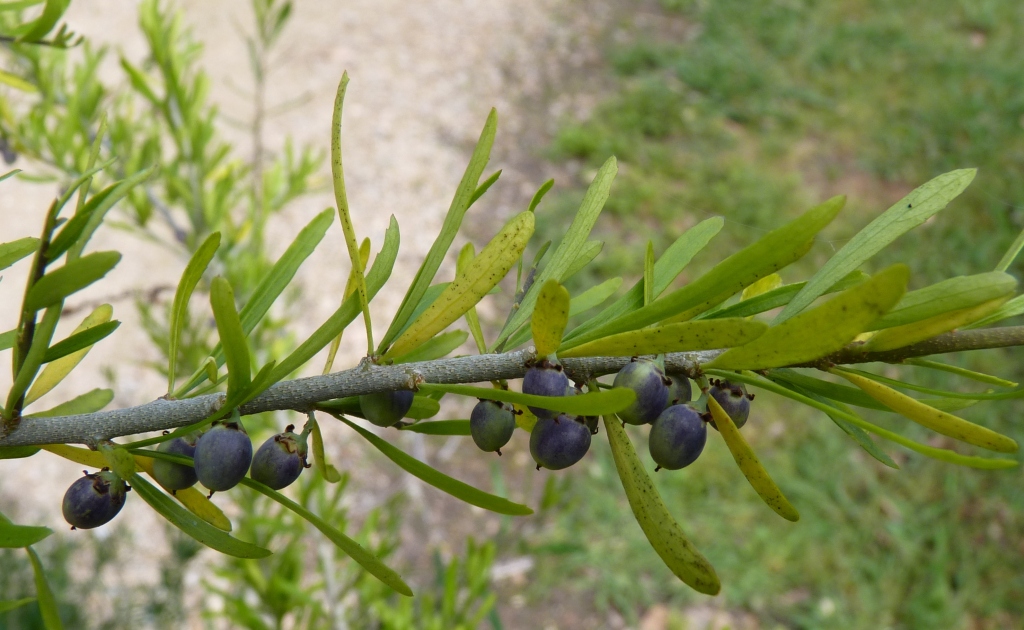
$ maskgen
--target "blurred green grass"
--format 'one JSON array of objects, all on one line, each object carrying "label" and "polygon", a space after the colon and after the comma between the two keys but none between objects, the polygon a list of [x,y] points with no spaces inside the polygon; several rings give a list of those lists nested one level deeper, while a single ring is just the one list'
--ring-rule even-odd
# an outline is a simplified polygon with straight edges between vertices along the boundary
[{"label": "blurred green grass", "polygon": [[[647,237],[660,252],[683,230],[710,215],[724,215],[727,227],[685,274],[690,277],[825,197],[847,192],[848,207],[804,262],[786,275],[787,282],[805,278],[844,240],[915,186],[953,168],[979,167],[979,175],[969,190],[926,226],[909,234],[869,264],[868,273],[897,260],[912,266],[915,288],[954,275],[991,270],[1024,222],[1024,93],[1020,82],[1024,59],[1024,3],[1009,1],[705,1],[663,0],[661,18],[626,28],[630,42],[609,45],[606,58],[620,88],[584,121],[567,121],[555,137],[550,157],[581,166],[578,185],[538,212],[539,233],[555,239],[580,201],[587,178],[610,153],[620,158],[621,170],[597,233],[608,243],[591,270],[575,279],[572,292],[627,269],[640,270]],[[657,484],[684,528],[717,567],[724,583],[722,605],[754,615],[764,627],[825,628],[1004,628],[1024,626],[1024,489],[1021,471],[985,472],[954,467],[881,444],[902,463],[902,471],[890,471],[866,456],[822,415],[761,393],[745,433],[804,517],[795,526],[775,517],[752,492],[713,431],[705,455],[689,470],[656,475]],[[630,516],[603,437],[548,515],[544,530],[527,548],[538,556],[535,598],[557,584],[592,592],[599,607],[613,606],[632,621],[655,602],[701,602],[665,570]],[[1024,441],[1023,404],[987,402],[961,414]],[[943,359],[1020,380],[1024,374],[1013,352],[990,351]],[[920,383],[965,390],[973,384],[902,367],[899,372]],[[879,413],[867,417],[931,443],[946,445],[902,420]],[[639,450],[646,447],[640,432],[633,434]]]}]

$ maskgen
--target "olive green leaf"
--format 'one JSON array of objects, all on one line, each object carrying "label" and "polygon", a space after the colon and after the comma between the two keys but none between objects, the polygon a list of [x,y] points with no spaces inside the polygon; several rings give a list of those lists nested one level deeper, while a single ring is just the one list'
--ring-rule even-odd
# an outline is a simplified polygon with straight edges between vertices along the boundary
[{"label": "olive green leaf", "polygon": [[[832,401],[850,404],[866,408],[895,413],[893,410],[880,403],[857,388],[839,384],[808,376],[787,368],[768,370],[768,377],[775,381],[785,381],[787,386],[792,385],[798,390],[808,395],[816,394]],[[977,400],[962,398],[942,398],[921,398],[920,402],[945,411],[957,411],[976,404]],[[728,379],[728,374],[723,372],[718,375]]]},{"label": "olive green leaf", "polygon": [[564,282],[583,269],[599,255],[604,246],[604,242],[600,241],[587,241],[580,251],[580,252],[565,271],[557,278],[560,282]]},{"label": "olive green leaf", "polygon": [[734,381],[740,382],[772,392],[820,410],[828,414],[833,413],[869,432],[919,453],[938,460],[974,468],[990,470],[1013,468],[1020,465],[1017,460],[962,455],[953,451],[919,444],[903,436],[868,422],[846,409],[838,409],[789,389],[749,371],[737,372],[729,372],[709,370],[708,375],[716,374]]},{"label": "olive green leaf", "polygon": [[783,494],[761,463],[732,420],[722,408],[714,397],[707,397],[708,409],[711,413],[722,437],[741,471],[756,492],[771,509],[787,520],[795,522],[800,519],[799,513]]},{"label": "olive green leaf", "polygon": [[377,349],[378,354],[383,353],[389,344],[399,336],[400,332],[412,318],[413,312],[423,295],[431,284],[459,229],[478,182],[489,159],[495,136],[497,124],[497,110],[491,109],[468,165],[465,171],[443,222],[441,230],[428,252],[414,278],[389,328]]},{"label": "olive green leaf", "polygon": [[570,308],[570,299],[569,292],[556,279],[552,278],[545,283],[538,296],[531,321],[531,328],[537,356],[545,357],[555,352],[560,344],[568,320]]},{"label": "olive green leaf", "polygon": [[37,553],[31,547],[27,547],[26,552],[28,553],[33,570],[37,601],[45,630],[61,630],[63,626],[59,615],[57,603],[46,579],[43,567]]},{"label": "olive green leaf", "polygon": [[210,299],[216,325],[225,356],[228,370],[228,399],[240,399],[251,384],[251,372],[250,355],[246,340],[235,305],[233,289],[225,278],[218,276],[212,280],[210,295]]},{"label": "olive green leaf", "polygon": [[782,284],[781,276],[777,273],[773,273],[748,286],[742,291],[740,300],[745,301],[779,288]]},{"label": "olive green leaf", "polygon": [[343,416],[335,415],[338,419],[353,429],[396,464],[407,472],[427,483],[467,503],[498,513],[516,516],[532,514],[533,510],[528,507],[485,492],[448,476],[403,452],[381,438],[351,422]]},{"label": "olive green leaf", "polygon": [[566,342],[574,346],[613,334],[641,328],[654,323],[674,323],[688,320],[722,302],[748,286],[799,259],[809,250],[817,233],[833,220],[845,203],[845,197],[836,197],[808,211],[783,227],[772,231],[755,243],[729,257],[700,278],[646,306],[621,316]]},{"label": "olive green leaf", "polygon": [[[24,92],[38,92],[37,86],[13,73],[0,69],[0,84],[4,84]],[[14,173],[7,173],[0,176],[0,181],[2,181]]]},{"label": "olive green leaf", "polygon": [[555,183],[554,179],[549,179],[543,183],[534,195],[528,207],[528,212],[534,212],[544,197],[551,189]]},{"label": "olive green leaf", "polygon": [[1011,317],[1015,317],[1024,314],[1024,295],[1019,295],[1006,302],[998,309],[992,313],[968,325],[962,326],[963,330],[985,327]]},{"label": "olive green leaf", "polygon": [[17,337],[17,329],[13,329],[0,334],[0,351],[8,349],[12,347]]},{"label": "olive green leaf", "polygon": [[1000,272],[990,272],[981,274],[951,278],[921,289],[908,292],[892,310],[874,322],[867,330],[878,330],[911,324],[966,308],[974,307],[998,298],[1006,297],[1013,293],[1017,285],[1017,280],[1010,275]]},{"label": "olive green leaf", "polygon": [[400,336],[382,357],[386,359],[399,356],[411,351],[431,338],[463,315],[501,281],[520,257],[534,229],[534,214],[527,212],[522,212],[511,219],[470,264],[453,281],[410,327]]},{"label": "olive green leaf", "polygon": [[[106,215],[115,204],[130,193],[135,187],[150,177],[156,170],[155,166],[138,172],[123,180],[116,182],[90,198],[78,212],[87,214],[89,218],[84,227],[69,248],[65,260],[69,262],[82,257],[82,253],[92,236],[102,223]],[[88,188],[94,174],[114,161],[113,160],[89,170],[80,179],[83,190]],[[61,197],[62,203],[74,190],[73,186]]]},{"label": "olive green leaf", "polygon": [[653,302],[656,298],[655,291],[654,271],[655,259],[653,241],[649,240],[645,251],[644,272],[643,278],[644,288],[644,298],[643,305],[647,306]]},{"label": "olive green leaf", "polygon": [[[27,597],[16,600],[0,600],[0,614],[13,610],[22,606],[36,601],[36,597]],[[0,71],[0,82],[2,82],[2,71]]]},{"label": "olive green leaf", "polygon": [[394,359],[395,364],[409,363],[435,360],[446,356],[459,347],[468,339],[469,335],[468,331],[457,330],[437,335],[414,350],[400,357]]},{"label": "olive green leaf", "polygon": [[1018,445],[1013,439],[940,410],[928,406],[885,385],[846,370],[831,368],[830,372],[846,379],[883,404],[909,419],[925,427],[942,434],[973,445],[999,452],[1012,453],[1018,451]]},{"label": "olive green leaf", "polygon": [[564,237],[543,269],[539,272],[533,285],[525,294],[518,309],[506,323],[495,342],[494,347],[501,345],[531,317],[541,288],[548,280],[561,278],[572,266],[587,246],[587,239],[609,195],[612,182],[617,172],[616,158],[610,157],[598,172],[586,193],[580,207]]},{"label": "olive green leaf", "polygon": [[0,447],[0,459],[20,459],[30,457],[34,455],[41,449],[35,446],[16,446],[12,447]]},{"label": "olive green leaf", "polygon": [[943,208],[969,185],[976,175],[976,169],[960,169],[938,176],[910,193],[879,216],[847,242],[808,282],[800,292],[775,319],[775,324],[781,324],[807,307],[833,284],[852,271],[909,230],[920,225]]},{"label": "olive green leaf", "polygon": [[43,358],[43,363],[48,363],[64,357],[77,351],[90,347],[108,336],[118,328],[121,322],[117,320],[113,320],[99,324],[93,327],[74,334],[48,348]]},{"label": "olive green leaf", "polygon": [[491,175],[474,190],[469,202],[470,207],[489,190],[492,185],[498,181],[502,173],[501,168]]},{"label": "olive green leaf", "polygon": [[[36,377],[61,315],[61,304],[56,304],[47,308],[40,321],[36,324],[33,338],[8,394],[5,412],[5,418],[12,411],[25,394],[30,385]],[[51,375],[56,374],[54,366],[62,366],[65,360],[59,360],[48,365],[46,369],[50,371]],[[47,389],[52,388],[57,382],[50,381],[45,385]],[[67,374],[60,374],[58,378],[62,378]]]},{"label": "olive green leaf", "polygon": [[[16,42],[36,42],[52,31],[56,26],[68,8],[71,0],[46,0],[42,13],[34,20],[18,27],[16,31],[18,35]],[[46,630],[50,630],[48,623]]]},{"label": "olive green leaf", "polygon": [[[805,281],[778,287],[761,294],[744,299],[734,304],[709,311],[699,316],[698,319],[733,317],[749,317],[787,304],[806,285]],[[870,276],[860,271],[854,271],[828,289],[825,294],[835,293],[849,288],[867,280]]]},{"label": "olive green leaf", "polygon": [[570,306],[569,313],[570,317],[586,311],[602,303],[613,295],[619,288],[624,280],[620,277],[615,277],[596,285],[574,297],[570,301]]},{"label": "olive green leaf", "polygon": [[323,479],[330,483],[336,483],[341,480],[341,476],[337,469],[327,461],[323,442],[322,433],[314,416],[310,413],[309,420],[311,424],[311,432],[312,442],[311,449],[315,467]]},{"label": "olive green leaf", "polygon": [[765,323],[738,318],[731,318],[674,323],[621,333],[586,343],[564,352],[559,352],[559,357],[610,356],[632,356],[736,347],[749,343],[769,329]]},{"label": "olive green leaf", "polygon": [[478,387],[466,385],[425,383],[419,385],[419,390],[426,393],[435,392],[443,392],[457,395],[473,397],[548,409],[575,415],[593,416],[597,415],[612,414],[625,408],[635,401],[636,395],[633,390],[626,388],[616,388],[572,396],[539,396],[506,390]]},{"label": "olive green leaf", "polygon": [[690,542],[667,508],[639,458],[623,427],[614,417],[604,416],[604,423],[617,471],[633,514],[652,547],[670,570],[683,582],[700,593],[717,596],[721,587],[719,579],[712,565]]},{"label": "olive green leaf", "polygon": [[[486,344],[478,315],[474,304],[465,314],[466,322],[473,337],[479,353],[486,353]],[[475,248],[472,243],[467,243],[460,251],[457,261],[457,273],[462,273],[476,256]]]},{"label": "olive green leaf", "polygon": [[47,410],[28,414],[24,417],[53,417],[77,415],[98,412],[113,400],[114,394],[113,389],[101,388],[96,388],[63,403],[57,405]]},{"label": "olive green leaf", "polygon": [[44,539],[53,533],[50,528],[39,526],[29,526],[15,525],[5,520],[0,521],[0,548],[22,548],[36,543]]},{"label": "olive green leaf", "polygon": [[1005,387],[1013,388],[1018,387],[1018,383],[1010,381],[991,375],[971,370],[957,366],[945,364],[929,360],[917,358],[904,359],[903,363],[925,368],[948,372],[957,375],[980,382]]},{"label": "olive green leaf", "polygon": [[[654,272],[655,297],[660,296],[698,252],[699,253],[722,228],[724,221],[721,217],[713,217],[700,223],[683,233],[662,255],[655,263]],[[638,282],[623,296],[586,322],[566,334],[565,340],[573,340],[585,333],[620,316],[644,306],[644,282]]]},{"label": "olive green leaf", "polygon": [[[321,374],[326,374],[330,373],[340,345],[344,331],[341,331],[331,342],[324,368]],[[356,290],[356,280],[354,267],[352,268],[349,275],[341,301],[342,305]],[[369,237],[364,239],[360,246],[359,253],[362,268],[365,269],[369,259],[371,244]]]},{"label": "olive green leaf", "polygon": [[841,349],[867,327],[870,323],[889,310],[903,296],[909,272],[905,265],[895,265],[879,273],[871,279],[843,292],[824,303],[772,328],[749,344],[729,350],[705,365],[708,367],[726,369],[761,369],[811,361]]},{"label": "olive green leaf", "polygon": [[37,311],[57,303],[72,294],[88,286],[102,278],[119,262],[122,254],[112,251],[93,253],[68,262],[54,270],[47,273],[32,285],[27,294],[24,305],[25,311]]},{"label": "olive green leaf", "polygon": [[[27,406],[49,392],[61,382],[85,357],[93,346],[89,345],[50,362],[39,375],[29,390],[25,400]],[[104,324],[109,323],[113,312],[112,306],[108,304],[102,304],[94,309],[73,332],[68,341],[80,334],[84,334]],[[48,349],[47,354],[54,350],[58,345]],[[45,353],[43,359],[47,359]]]},{"label": "olive green leaf", "polygon": [[192,293],[208,267],[220,244],[221,236],[219,232],[214,232],[198,247],[186,266],[183,272],[175,293],[170,314],[169,329],[168,358],[168,393],[173,392],[176,372],[178,349],[182,329],[185,323],[188,305]]},{"label": "olive green leaf", "polygon": [[0,244],[0,270],[6,269],[18,261],[27,256],[34,253],[38,248],[40,242],[38,238],[32,237],[26,237],[6,243]]},{"label": "olive green leaf", "polygon": [[130,480],[132,489],[158,513],[179,529],[202,544],[227,555],[240,558],[262,558],[271,555],[271,551],[235,538],[224,531],[197,517],[178,505],[168,496],[149,483],[136,473]]},{"label": "olive green leaf", "polygon": [[456,419],[452,420],[445,420],[425,422],[420,422],[415,424],[398,427],[402,430],[431,435],[460,436],[467,436],[471,435],[470,426],[470,421],[465,419]]},{"label": "olive green leaf", "polygon": [[975,306],[949,312],[909,324],[884,329],[872,335],[860,348],[863,352],[874,352],[892,350],[931,338],[942,333],[950,331],[978,320],[994,312],[1010,298],[1006,295]]}]

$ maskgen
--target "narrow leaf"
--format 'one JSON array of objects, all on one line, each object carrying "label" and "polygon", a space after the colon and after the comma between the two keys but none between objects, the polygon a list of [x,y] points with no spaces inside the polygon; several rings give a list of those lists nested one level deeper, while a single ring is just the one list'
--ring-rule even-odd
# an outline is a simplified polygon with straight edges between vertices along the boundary
[{"label": "narrow leaf", "polygon": [[497,513],[511,515],[525,515],[532,514],[533,510],[524,505],[514,503],[503,498],[487,493],[447,476],[424,463],[408,455],[382,439],[339,415],[337,418],[352,428],[395,463],[407,472],[427,483],[465,502]]},{"label": "narrow leaf", "polygon": [[567,268],[557,279],[561,282],[564,282],[583,269],[599,255],[605,245],[602,241],[588,241],[583,247],[578,255]]},{"label": "narrow leaf", "polygon": [[952,373],[976,381],[999,386],[1012,388],[1016,387],[1020,384],[1005,379],[960,367],[923,359],[915,358],[904,359],[905,364]]},{"label": "narrow leaf", "polygon": [[643,279],[644,285],[644,306],[651,304],[656,298],[655,292],[654,275],[655,256],[654,255],[653,242],[649,240],[646,248]]},{"label": "narrow leaf", "polygon": [[120,261],[121,254],[117,252],[110,251],[106,252],[96,252],[68,262],[45,275],[31,286],[25,300],[24,309],[28,311],[37,311],[57,303],[72,294],[81,290],[102,278]]},{"label": "narrow leaf", "polygon": [[[698,318],[748,317],[786,305],[807,283],[801,282],[778,287],[765,293],[742,300],[735,304],[713,310],[703,314]],[[838,292],[849,288],[867,280],[870,276],[860,271],[855,271],[850,274],[827,290],[826,294]]]},{"label": "narrow leaf", "polygon": [[395,358],[393,363],[400,364],[435,360],[446,356],[462,345],[468,339],[469,335],[468,331],[456,330],[435,336],[408,354]]},{"label": "narrow leaf", "polygon": [[52,534],[52,530],[46,527],[38,526],[31,526],[15,525],[4,521],[0,521],[0,548],[20,548],[35,544]]},{"label": "narrow leaf", "polygon": [[683,582],[700,593],[717,596],[721,587],[719,579],[712,565],[690,542],[667,508],[639,458],[623,427],[614,417],[604,416],[604,423],[617,471],[633,514],[652,547],[669,569]]},{"label": "narrow leaf", "polygon": [[228,372],[228,398],[240,398],[251,382],[251,372],[250,357],[245,334],[243,330],[235,307],[234,294],[228,281],[219,275],[212,282],[211,287],[210,300],[218,332],[225,355]]},{"label": "narrow leaf", "polygon": [[13,329],[0,334],[0,351],[12,348],[17,336],[17,329]]},{"label": "narrow leaf", "polygon": [[471,206],[488,191],[491,186],[498,181],[502,172],[500,169],[490,176],[476,188],[470,200],[469,205]]},{"label": "narrow leaf", "polygon": [[241,558],[262,558],[271,555],[271,551],[237,539],[190,513],[176,503],[168,496],[137,474],[131,477],[131,485],[134,491],[159,514],[192,538],[213,549],[230,556]]},{"label": "narrow leaf", "polygon": [[890,309],[903,296],[909,272],[905,265],[894,265],[861,284],[847,290],[826,302],[770,329],[751,343],[729,350],[710,362],[705,366],[724,369],[761,369],[811,361],[839,350],[851,341],[873,321]]},{"label": "narrow leaf", "polygon": [[962,327],[965,330],[985,327],[1012,317],[1015,317],[1024,314],[1024,295],[1019,295],[1006,302],[995,311],[977,321]]},{"label": "narrow leaf", "polygon": [[571,299],[569,313],[570,317],[586,311],[599,305],[612,296],[621,286],[623,281],[621,277],[614,277],[590,288]]},{"label": "narrow leaf", "polygon": [[[52,31],[66,11],[71,0],[46,0],[42,13],[33,21],[23,25],[18,28],[19,35],[16,41],[20,43],[31,43],[39,40]],[[44,612],[44,622],[48,630],[50,630],[50,624],[46,621]]]},{"label": "narrow leaf", "polygon": [[1017,285],[1017,279],[1002,272],[991,272],[970,276],[962,276],[948,279],[916,291],[908,292],[892,310],[871,325],[868,330],[877,330],[911,324],[954,311],[979,305],[994,299],[1008,296],[1013,293]]},{"label": "narrow leaf", "polygon": [[193,292],[212,260],[220,244],[221,236],[219,232],[214,232],[198,247],[186,266],[179,281],[174,297],[170,314],[169,329],[168,358],[168,393],[173,392],[176,374],[178,350],[182,329],[187,318],[188,303]]},{"label": "narrow leaf", "polygon": [[56,360],[83,349],[87,349],[111,334],[119,327],[121,322],[117,320],[102,323],[74,334],[48,348],[43,358],[43,363],[48,363]]},{"label": "narrow leaf", "polygon": [[[50,362],[39,375],[28,392],[25,403],[27,405],[37,400],[57,386],[85,358],[92,346],[87,346]],[[113,312],[112,306],[108,304],[102,304],[93,310],[72,333],[71,338],[84,333],[109,322]],[[45,361],[46,355],[54,348],[50,348],[43,357]]]},{"label": "narrow leaf", "polygon": [[383,358],[397,357],[409,352],[428,340],[459,318],[502,280],[519,258],[534,230],[534,215],[526,211],[512,218],[469,265],[464,273],[458,275],[438,298],[395,342]]},{"label": "narrow leaf", "polygon": [[782,493],[763,466],[732,420],[713,397],[709,396],[707,402],[720,434],[725,442],[738,466],[753,488],[766,504],[778,514],[787,520],[794,522],[799,520],[799,513]]},{"label": "narrow leaf", "polygon": [[939,433],[970,444],[998,452],[1011,453],[1018,451],[1018,445],[1013,439],[945,412],[935,409],[871,379],[843,370],[832,368],[830,372],[846,379],[883,404],[909,419],[923,426]]},{"label": "narrow leaf", "polygon": [[769,327],[764,323],[737,318],[674,323],[617,334],[580,345],[559,354],[562,358],[592,356],[633,356],[737,347],[749,343],[763,334]]},{"label": "narrow leaf", "polygon": [[0,447],[0,459],[20,459],[30,457],[34,455],[41,449],[36,446],[16,446],[12,447]]},{"label": "narrow leaf", "polygon": [[46,579],[43,567],[37,553],[29,546],[25,551],[28,553],[33,570],[37,601],[45,630],[61,630],[63,626],[59,615],[57,603]]},{"label": "narrow leaf", "polygon": [[[487,347],[475,305],[465,313],[466,322],[473,337],[479,353],[486,353]],[[457,274],[464,273],[476,255],[475,249],[472,243],[467,243],[460,251],[457,261]]]},{"label": "narrow leaf", "polygon": [[954,311],[909,324],[884,329],[871,336],[860,349],[864,352],[874,352],[892,350],[925,340],[979,320],[1000,308],[1007,301],[1008,295],[975,306]]},{"label": "narrow leaf", "polygon": [[53,417],[77,415],[97,412],[101,410],[113,400],[114,394],[113,389],[97,388],[47,410],[29,414],[25,417]]},{"label": "narrow leaf", "polygon": [[4,613],[15,609],[32,602],[36,601],[36,597],[28,597],[16,600],[4,600],[0,601],[0,613]]},{"label": "narrow leaf", "polygon": [[453,420],[445,420],[425,422],[419,422],[411,425],[399,426],[400,430],[430,435],[459,436],[467,436],[471,435],[470,426],[470,421],[463,419],[457,419]]},{"label": "narrow leaf", "polygon": [[545,357],[555,352],[560,344],[568,320],[570,307],[570,297],[568,291],[557,280],[552,278],[545,283],[539,294],[531,321],[531,328],[537,355],[541,357]]},{"label": "narrow leaf", "polygon": [[[335,413],[363,418],[358,396],[349,397],[325,401],[316,404],[316,408],[330,413]],[[438,400],[425,396],[415,396],[411,407],[405,417],[416,420],[420,420],[433,417],[441,410]]]},{"label": "narrow leaf", "polygon": [[311,429],[311,448],[314,464],[318,472],[324,480],[330,483],[337,483],[341,480],[341,476],[337,469],[327,461],[323,441],[322,434],[317,421],[312,415],[310,415]]},{"label": "narrow leaf", "polygon": [[6,269],[23,258],[31,254],[35,253],[39,246],[39,239],[34,237],[25,237],[20,239],[6,243],[0,244],[0,270]]},{"label": "narrow leaf", "polygon": [[426,393],[440,392],[543,408],[575,415],[590,416],[612,414],[625,408],[635,401],[636,393],[627,388],[616,388],[572,396],[547,396],[531,395],[513,391],[464,385],[423,383],[419,385],[419,390]]},{"label": "narrow leaf", "polygon": [[943,208],[969,185],[976,175],[976,169],[961,169],[938,176],[910,193],[891,207],[858,233],[816,273],[801,291],[776,318],[775,323],[779,324],[794,316],[808,306],[834,283],[855,269],[906,232],[920,225]]},{"label": "narrow leaf", "polygon": [[542,200],[555,184],[554,179],[549,179],[543,183],[534,195],[528,207],[528,212],[534,212]]},{"label": "narrow leaf", "polygon": [[757,281],[744,289],[741,294],[741,301],[750,299],[781,287],[782,281],[781,277],[778,273],[773,273]]}]

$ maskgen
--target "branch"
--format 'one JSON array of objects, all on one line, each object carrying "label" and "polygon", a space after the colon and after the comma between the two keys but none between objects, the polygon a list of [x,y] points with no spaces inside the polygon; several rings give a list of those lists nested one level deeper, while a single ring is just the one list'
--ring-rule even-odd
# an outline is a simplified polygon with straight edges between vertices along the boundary
[{"label": "branch", "polygon": [[[388,366],[364,364],[342,372],[280,382],[240,408],[241,415],[282,410],[304,412],[326,400],[409,387],[418,382],[445,384],[482,382],[524,377],[529,360],[535,357],[533,348],[500,354],[488,354]],[[224,394],[217,393],[180,400],[159,399],[136,407],[74,416],[39,418],[25,417],[14,431],[0,439],[0,447],[68,443],[94,444],[101,440],[147,432],[177,428],[200,421],[217,411],[224,402]],[[907,358],[961,351],[1024,345],[1024,326],[947,333],[898,350],[873,353],[861,353],[853,346],[815,362],[790,367],[820,367],[831,364],[846,364],[879,361],[897,363]],[[629,357],[592,357],[561,360],[571,379],[579,381],[616,372],[629,362]],[[697,367],[722,353],[721,350],[666,354],[666,370],[696,375]]]}]

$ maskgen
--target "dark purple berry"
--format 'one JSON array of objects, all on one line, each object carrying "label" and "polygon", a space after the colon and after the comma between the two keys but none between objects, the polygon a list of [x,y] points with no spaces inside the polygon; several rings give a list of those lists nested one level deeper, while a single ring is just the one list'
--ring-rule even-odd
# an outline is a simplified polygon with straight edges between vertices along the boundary
[{"label": "dark purple berry", "polygon": [[510,405],[490,400],[480,400],[471,412],[470,423],[471,436],[478,447],[485,452],[496,452],[501,455],[500,449],[508,443],[512,436],[516,426],[514,414]]},{"label": "dark purple berry", "polygon": [[[745,387],[741,384],[735,384],[725,380],[718,380],[713,382],[709,392],[733,421],[737,428],[742,428],[747,421],[750,409],[750,401],[753,397],[747,394]],[[717,427],[712,419],[711,424],[717,431]]]},{"label": "dark purple berry", "polygon": [[[172,492],[191,487],[196,483],[198,479],[194,467],[158,459],[154,459],[153,466],[153,477],[166,489]],[[196,449],[197,439],[193,434],[160,443],[156,451],[193,458]]]},{"label": "dark purple berry", "polygon": [[591,433],[586,424],[574,417],[565,414],[561,414],[554,418],[539,418],[532,431],[530,442],[530,451],[537,464],[538,469],[542,467],[554,470],[564,469],[580,461],[589,449],[591,442]]},{"label": "dark purple berry", "polygon": [[85,473],[84,477],[76,480],[65,493],[62,505],[63,516],[73,529],[90,529],[106,524],[119,512],[125,503],[126,493],[130,489],[124,481],[114,473],[106,469],[96,474]]},{"label": "dark purple berry", "polygon": [[388,427],[395,425],[407,414],[413,402],[414,394],[411,390],[395,390],[363,395],[359,397],[360,408],[365,419],[377,426]]},{"label": "dark purple berry", "polygon": [[671,382],[668,386],[669,390],[668,400],[667,405],[684,404],[690,402],[692,397],[692,389],[691,384],[687,376],[683,374],[668,374],[667,377]]},{"label": "dark purple berry", "polygon": [[649,447],[651,455],[660,468],[675,470],[683,468],[694,462],[703,451],[707,438],[706,424],[697,411],[688,405],[672,405],[663,411],[654,422],[649,435]]},{"label": "dark purple berry", "polygon": [[304,431],[300,436],[293,433],[294,425],[289,425],[284,433],[275,435],[264,442],[253,457],[249,476],[254,480],[264,484],[273,489],[278,490],[288,486],[298,478],[303,469],[309,466],[306,461],[307,449],[307,435]]},{"label": "dark purple berry", "polygon": [[[529,368],[523,380],[522,389],[523,393],[542,396],[565,396],[570,386],[569,380],[562,369],[561,365],[551,363],[546,360],[542,360],[536,366]],[[553,418],[557,413],[556,411],[530,406],[529,410],[539,418]]]},{"label": "dark purple berry", "polygon": [[636,394],[636,400],[628,407],[616,413],[620,419],[628,424],[639,425],[652,423],[667,406],[669,393],[665,381],[665,376],[660,368],[650,360],[641,359],[632,362],[623,367],[616,375],[613,385],[617,387],[625,387],[633,390]]},{"label": "dark purple berry", "polygon": [[199,481],[211,491],[225,491],[237,485],[245,475],[249,468],[252,460],[252,444],[242,425],[238,422],[216,423],[199,438],[194,455],[194,467]]}]

